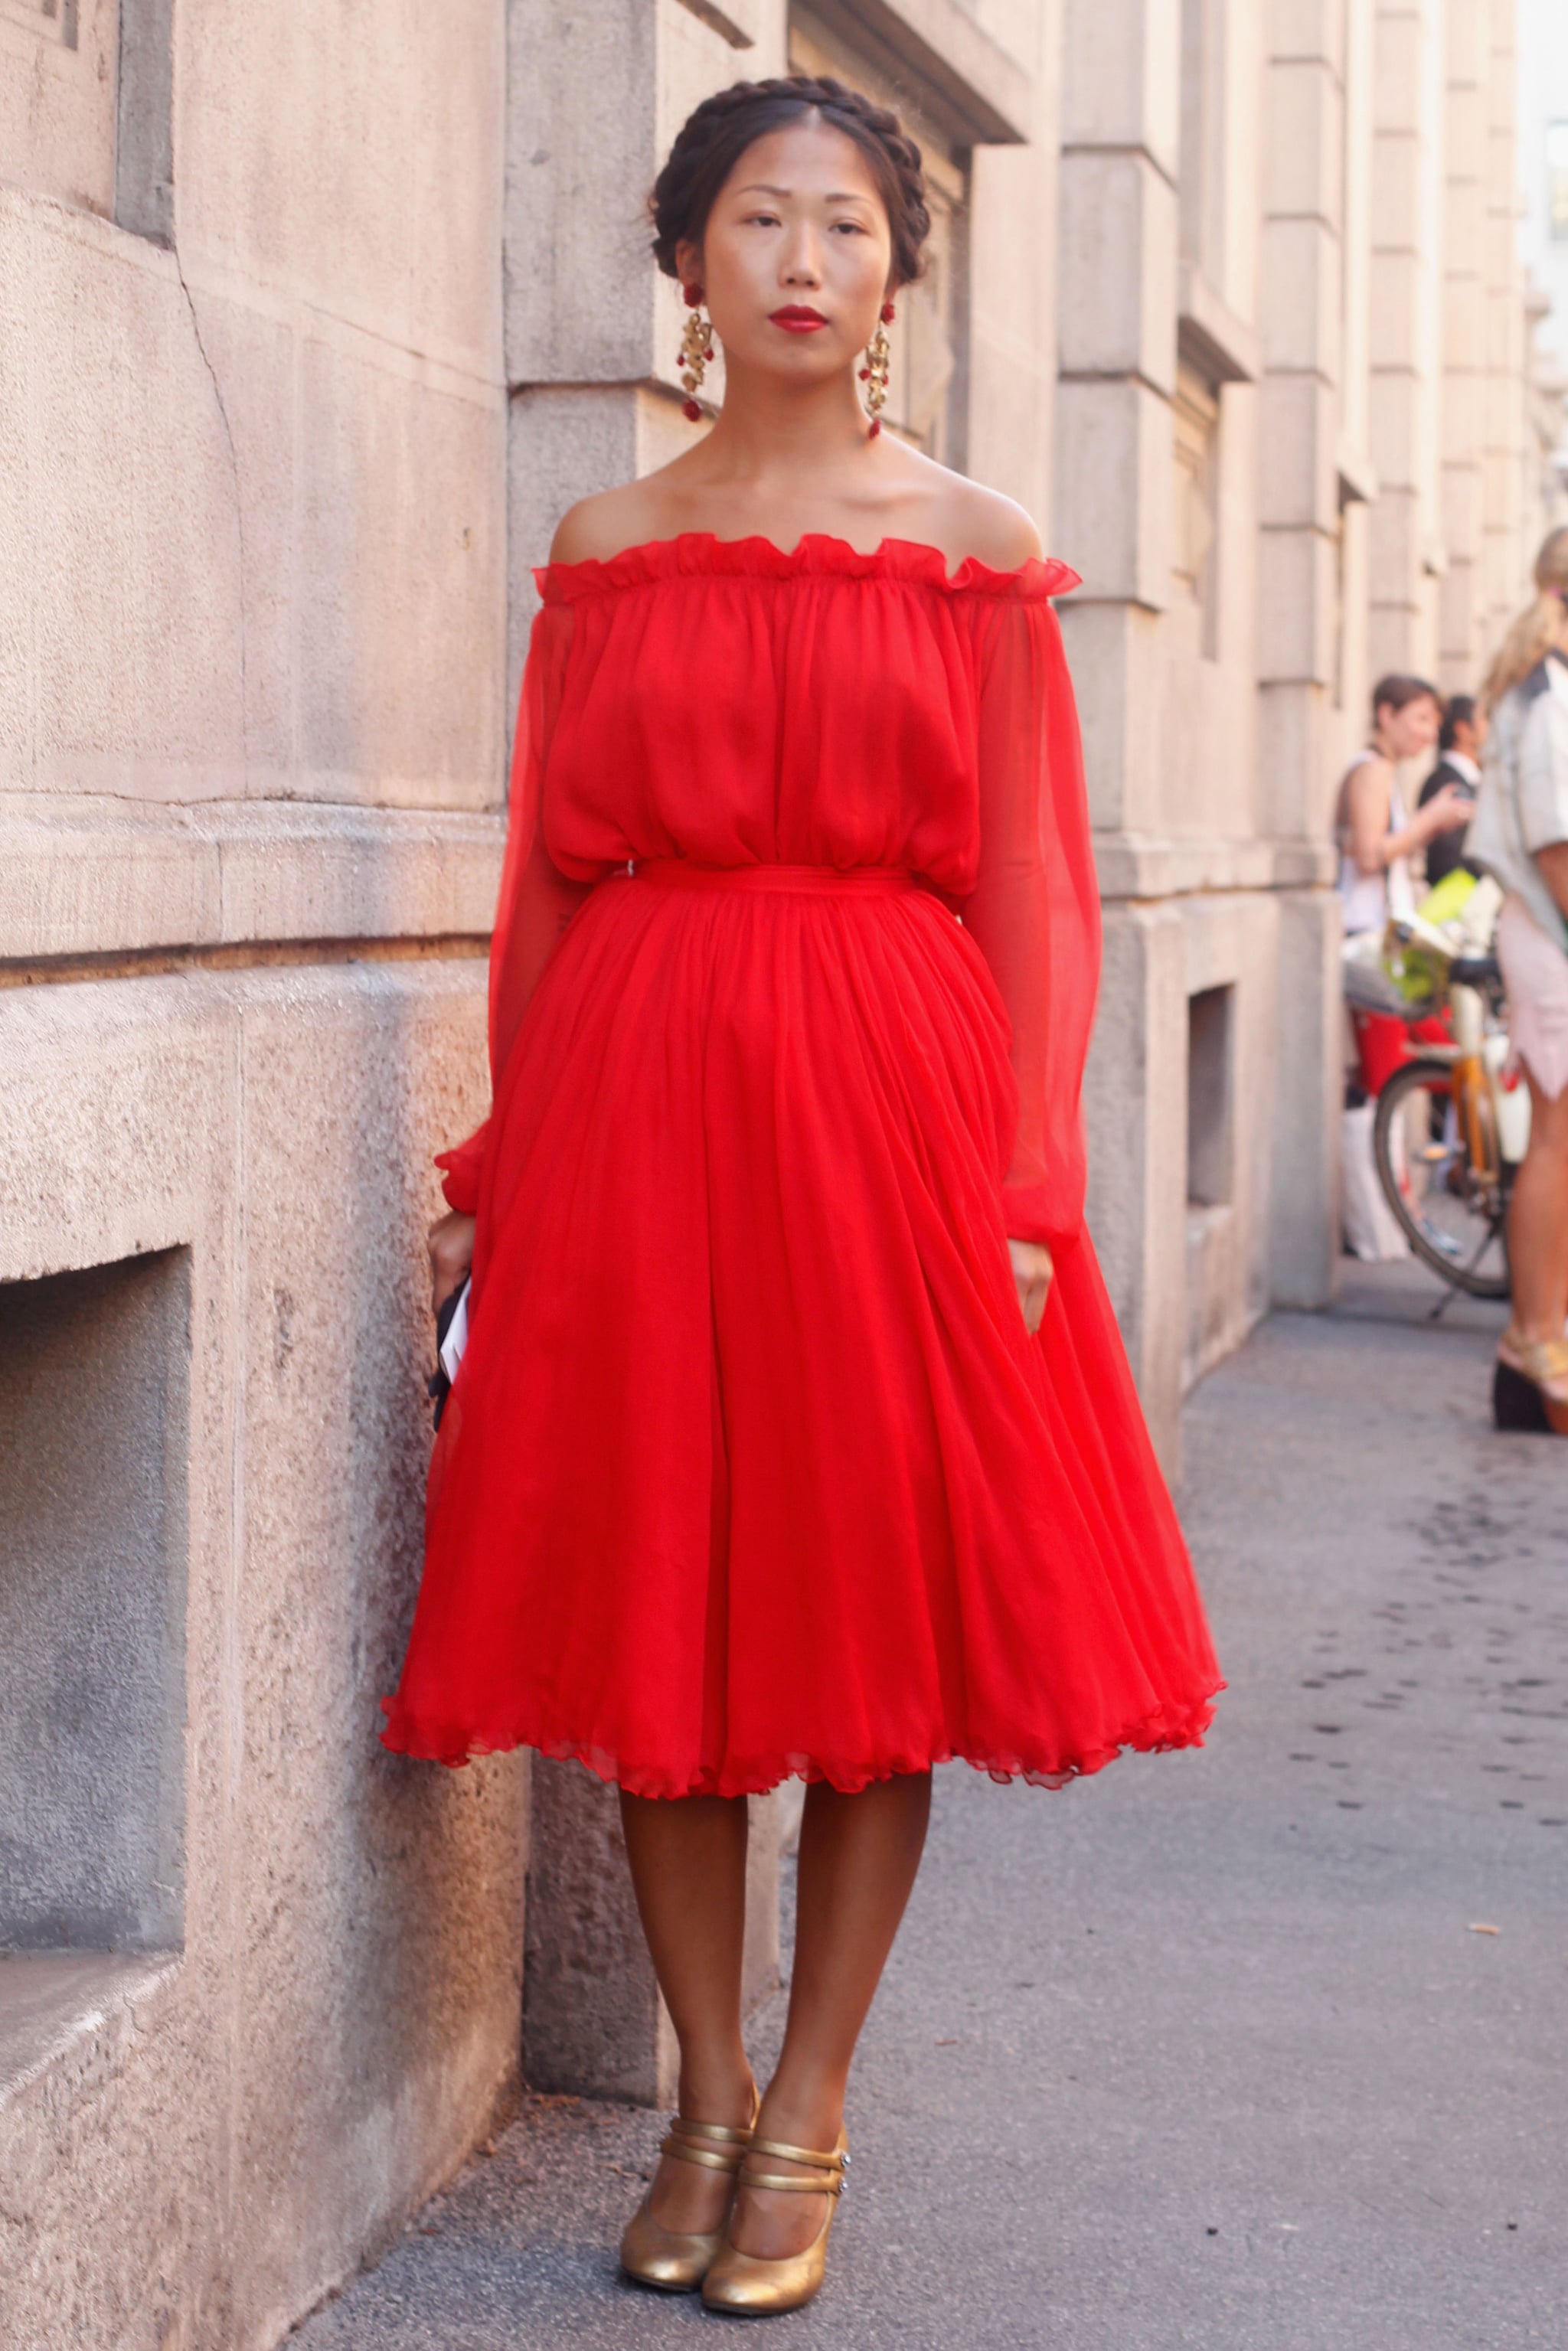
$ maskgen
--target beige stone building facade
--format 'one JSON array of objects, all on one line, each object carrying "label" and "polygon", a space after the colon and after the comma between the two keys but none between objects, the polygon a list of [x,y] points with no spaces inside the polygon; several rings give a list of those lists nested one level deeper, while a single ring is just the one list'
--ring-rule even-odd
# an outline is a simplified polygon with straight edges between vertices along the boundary
[{"label": "beige stone building facade", "polygon": [[[1182,1390],[1275,1301],[1322,1304],[1333,1289],[1338,1004],[1330,805],[1375,670],[1410,665],[1473,684],[1546,518],[1559,398],[1531,367],[1531,299],[1516,255],[1512,0],[455,0],[441,10],[254,8],[234,0],[0,0],[0,2337],[37,2351],[260,2351],[390,2235],[530,2080],[651,2098],[668,2090],[669,2041],[632,1921],[611,1798],[582,1773],[502,1758],[454,1776],[386,1758],[373,1736],[413,1605],[427,1434],[421,1230],[436,1200],[430,1155],[483,1109],[484,950],[496,883],[508,719],[539,559],[567,504],[683,446],[676,295],[648,263],[642,200],[674,127],[701,94],[738,76],[827,68],[896,99],[928,149],[936,219],[930,275],[900,306],[892,416],[932,453],[1022,499],[1084,584],[1061,610],[1082,703],[1106,915],[1106,974],[1089,1081],[1092,1221],[1157,1437],[1174,1468]],[[753,1987],[776,1970],[777,1808],[758,1807]]]}]

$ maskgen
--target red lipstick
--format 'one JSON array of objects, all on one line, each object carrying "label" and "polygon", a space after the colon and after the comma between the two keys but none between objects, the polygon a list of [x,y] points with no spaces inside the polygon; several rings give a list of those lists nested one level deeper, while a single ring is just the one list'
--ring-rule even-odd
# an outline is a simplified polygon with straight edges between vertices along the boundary
[{"label": "red lipstick", "polygon": [[807,306],[786,306],[770,314],[770,321],[787,331],[800,333],[809,333],[825,326],[828,322],[822,314]]}]

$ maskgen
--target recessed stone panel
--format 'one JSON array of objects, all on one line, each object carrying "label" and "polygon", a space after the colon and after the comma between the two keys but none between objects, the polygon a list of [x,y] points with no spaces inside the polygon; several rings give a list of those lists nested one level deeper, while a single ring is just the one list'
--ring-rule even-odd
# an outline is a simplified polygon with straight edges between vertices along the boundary
[{"label": "recessed stone panel", "polygon": [[7,1791],[0,1837],[0,1949],[143,1950],[177,1948],[183,1938],[184,1664],[189,1278],[187,1253],[176,1250],[0,1288],[0,1782]]}]

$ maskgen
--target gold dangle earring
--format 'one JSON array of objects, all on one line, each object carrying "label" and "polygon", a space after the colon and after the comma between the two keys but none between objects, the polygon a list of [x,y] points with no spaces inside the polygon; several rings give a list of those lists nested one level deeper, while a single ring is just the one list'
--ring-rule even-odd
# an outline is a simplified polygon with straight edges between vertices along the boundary
[{"label": "gold dangle earring", "polygon": [[686,395],[683,413],[691,422],[702,422],[704,413],[695,397],[702,386],[706,364],[714,360],[711,321],[702,314],[703,287],[695,283],[683,286],[683,293],[688,310],[677,365],[681,371],[681,384]]},{"label": "gold dangle earring", "polygon": [[871,415],[870,438],[877,437],[881,431],[881,411],[886,401],[891,359],[891,347],[885,328],[895,319],[894,304],[889,299],[882,307],[878,325],[866,352],[866,363],[860,371],[860,379],[867,387],[865,398]]}]

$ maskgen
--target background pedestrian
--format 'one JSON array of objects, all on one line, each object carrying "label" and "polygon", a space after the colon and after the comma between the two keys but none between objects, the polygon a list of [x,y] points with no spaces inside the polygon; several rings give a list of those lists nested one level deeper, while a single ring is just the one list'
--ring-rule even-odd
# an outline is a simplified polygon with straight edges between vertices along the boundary
[{"label": "background pedestrian", "polygon": [[1480,782],[1480,763],[1490,726],[1484,707],[1470,695],[1451,695],[1445,708],[1438,739],[1439,758],[1419,790],[1418,810],[1426,810],[1447,788],[1462,799],[1467,813],[1456,824],[1431,836],[1426,847],[1425,863],[1427,886],[1434,888],[1454,871],[1466,864],[1465,836]]},{"label": "background pedestrian", "polygon": [[1484,694],[1492,716],[1493,741],[1467,848],[1505,890],[1496,944],[1508,998],[1511,1051],[1531,1086],[1531,1139],[1514,1184],[1509,1226],[1513,1315],[1500,1344],[1494,1387],[1495,1417],[1500,1426],[1547,1428],[1568,1436],[1568,528],[1547,538],[1535,564],[1536,599],[1515,621],[1489,674]]}]

